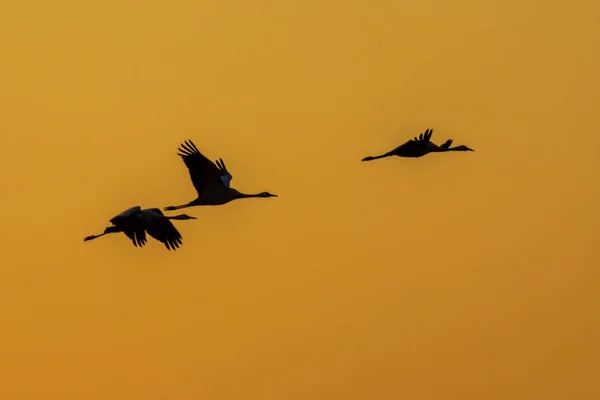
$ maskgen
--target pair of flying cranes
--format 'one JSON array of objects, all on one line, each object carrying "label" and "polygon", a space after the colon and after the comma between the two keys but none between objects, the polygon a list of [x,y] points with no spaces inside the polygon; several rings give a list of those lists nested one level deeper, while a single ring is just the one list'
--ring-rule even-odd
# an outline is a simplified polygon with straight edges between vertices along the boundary
[{"label": "pair of flying cranes", "polygon": [[[221,158],[214,163],[202,154],[190,139],[180,145],[178,154],[188,169],[192,183],[196,190],[198,195],[196,199],[182,205],[164,207],[165,212],[196,206],[223,205],[237,199],[258,197],[260,198],[277,197],[277,195],[266,192],[254,194],[246,194],[230,187],[232,177]],[[184,214],[169,216],[164,215],[160,209],[156,208],[143,209],[139,206],[135,206],[110,219],[112,225],[106,228],[102,234],[87,236],[83,241],[88,241],[108,234],[122,232],[133,242],[134,246],[141,247],[145,245],[147,241],[146,234],[163,243],[168,250],[176,250],[182,243],[182,236],[170,220],[188,220],[197,218]],[[425,132],[390,151],[382,155],[365,157],[361,161],[369,161],[391,156],[415,158],[434,152],[461,151],[474,151],[466,146],[462,145],[450,147],[453,141],[449,139],[439,146],[430,141],[433,130],[428,128]]]}]

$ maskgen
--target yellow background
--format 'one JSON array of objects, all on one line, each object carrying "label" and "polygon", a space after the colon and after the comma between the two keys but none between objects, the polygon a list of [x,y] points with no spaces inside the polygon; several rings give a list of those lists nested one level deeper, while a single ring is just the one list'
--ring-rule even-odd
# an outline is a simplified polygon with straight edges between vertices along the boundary
[{"label": "yellow background", "polygon": [[[599,1],[344,1],[154,1],[10,1],[0,5],[0,143],[1,147],[0,399],[261,399],[551,399],[600,399],[600,292],[599,202],[600,6]],[[280,198],[239,200],[222,207],[186,209],[199,220],[176,222],[185,240],[182,249],[171,253],[155,240],[138,250],[122,235],[112,235],[83,244],[82,236],[102,232],[111,217],[131,206],[156,207],[184,203],[196,197],[186,169],[175,152],[180,142],[189,138],[211,159],[223,157],[234,177],[231,185],[244,192],[272,191]],[[387,159],[361,164],[362,157],[387,151],[431,127],[438,145],[448,138],[476,149],[474,153],[433,154],[420,159]]]}]

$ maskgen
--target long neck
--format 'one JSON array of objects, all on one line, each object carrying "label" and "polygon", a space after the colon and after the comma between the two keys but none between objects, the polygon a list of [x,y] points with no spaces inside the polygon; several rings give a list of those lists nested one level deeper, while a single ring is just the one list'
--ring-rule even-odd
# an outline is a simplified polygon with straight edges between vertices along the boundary
[{"label": "long neck", "polygon": [[442,147],[435,145],[433,145],[428,148],[429,152],[445,152],[451,150],[448,148]]},{"label": "long neck", "polygon": [[183,220],[188,219],[188,216],[184,214],[177,214],[179,215],[171,216],[164,216],[168,219],[173,220]]},{"label": "long neck", "polygon": [[261,197],[265,197],[260,194],[261,193],[252,194],[248,194],[237,191],[236,195],[235,193],[235,198],[248,198]]},{"label": "long neck", "polygon": [[430,151],[433,152],[439,152],[458,151],[467,151],[472,150],[464,147],[466,146],[462,145],[458,145],[460,146],[451,147],[443,148],[445,147],[440,147],[436,146],[436,147],[431,149]]},{"label": "long neck", "polygon": [[242,198],[263,198],[278,197],[275,195],[271,194],[268,192],[262,192],[253,194],[249,194],[240,192],[235,189],[231,188],[227,191],[229,198],[228,196],[228,201],[229,201]]}]

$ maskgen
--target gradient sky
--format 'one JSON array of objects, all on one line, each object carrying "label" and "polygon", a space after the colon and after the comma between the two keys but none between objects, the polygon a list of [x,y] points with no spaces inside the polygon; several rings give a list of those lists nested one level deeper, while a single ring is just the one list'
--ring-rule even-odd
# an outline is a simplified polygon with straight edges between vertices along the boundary
[{"label": "gradient sky", "polygon": [[[600,399],[600,291],[600,248],[598,238],[600,191],[600,74],[600,1],[521,1],[283,1],[111,0],[101,1],[5,1],[0,7],[0,177],[2,182],[0,296],[0,398],[14,400],[312,399],[575,400]],[[103,231],[111,217],[131,206],[158,207],[186,202],[196,196],[176,149],[184,139],[192,139],[211,160],[222,156],[233,175],[232,185],[245,192],[272,191],[279,198],[240,200],[222,207],[197,207],[186,211],[199,220],[177,222],[185,243],[174,253],[152,239],[144,249],[134,248],[123,235],[112,235],[83,244],[82,237]],[[388,159],[361,164],[362,157],[387,151],[430,127],[437,144],[450,137],[477,150],[473,153],[434,154],[420,159]]]}]

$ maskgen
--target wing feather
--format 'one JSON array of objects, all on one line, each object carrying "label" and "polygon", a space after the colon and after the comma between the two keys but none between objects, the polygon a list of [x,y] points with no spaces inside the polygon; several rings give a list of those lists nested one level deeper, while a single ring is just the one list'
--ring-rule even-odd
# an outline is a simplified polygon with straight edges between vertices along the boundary
[{"label": "wing feather", "polygon": [[225,185],[225,182],[221,178],[222,173],[220,168],[202,154],[191,140],[187,140],[178,147],[178,154],[181,158],[188,169],[192,183],[198,194],[200,196],[206,187],[212,185]]},{"label": "wing feather", "polygon": [[147,242],[146,234],[144,230],[139,230],[135,232],[135,235],[138,242],[139,247],[143,247]]},{"label": "wing feather", "polygon": [[223,183],[229,188],[232,177],[231,173],[228,171],[222,158],[218,158],[220,159],[216,160],[216,164],[220,172],[220,177]]},{"label": "wing feather", "polygon": [[176,250],[182,243],[182,239],[181,235],[169,219],[163,217],[155,220],[150,223],[146,230],[149,235],[155,239],[163,243],[168,250]]},{"label": "wing feather", "polygon": [[453,141],[452,139],[449,139],[441,145],[439,146],[442,148],[449,148],[451,145]]},{"label": "wing feather", "polygon": [[145,233],[143,230],[137,230],[127,229],[122,232],[132,241],[132,242],[135,247],[143,247],[146,243],[147,241]]},{"label": "wing feather", "polygon": [[430,139],[432,134],[432,129],[427,129],[425,132],[421,133],[417,136],[400,145],[389,153],[402,154],[418,154],[424,152],[429,144]]}]

